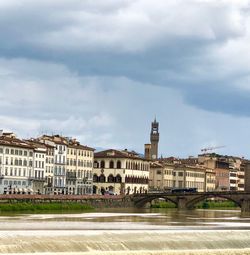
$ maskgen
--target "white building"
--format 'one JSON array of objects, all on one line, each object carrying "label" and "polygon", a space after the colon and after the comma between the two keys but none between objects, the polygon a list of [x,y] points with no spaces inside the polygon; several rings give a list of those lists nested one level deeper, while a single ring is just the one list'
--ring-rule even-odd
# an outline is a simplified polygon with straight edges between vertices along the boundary
[{"label": "white building", "polygon": [[53,186],[54,194],[66,194],[66,166],[67,160],[66,162],[67,156],[67,151],[68,143],[67,139],[58,135],[48,136],[50,135],[45,135],[37,139],[40,139],[38,140],[46,144],[48,144],[52,146],[54,145],[54,171]]},{"label": "white building", "polygon": [[93,193],[99,194],[103,194],[108,191],[121,194],[144,193],[148,191],[149,167],[149,161],[142,157],[140,157],[137,153],[124,150],[123,151],[112,149],[107,150],[95,153],[94,158],[94,173],[93,180],[94,184],[93,189]]},{"label": "white building", "polygon": [[1,132],[0,137],[0,194],[20,194],[33,193],[32,186],[33,167],[34,153],[34,148],[28,144],[24,141],[17,139],[13,133],[5,133]]},{"label": "white building", "polygon": [[26,140],[27,143],[34,148],[33,161],[34,162],[33,167],[32,184],[33,188],[33,192],[36,194],[44,194],[45,192],[45,187],[44,189],[45,183],[45,169],[46,159],[47,147],[43,144],[33,139],[29,140]]}]

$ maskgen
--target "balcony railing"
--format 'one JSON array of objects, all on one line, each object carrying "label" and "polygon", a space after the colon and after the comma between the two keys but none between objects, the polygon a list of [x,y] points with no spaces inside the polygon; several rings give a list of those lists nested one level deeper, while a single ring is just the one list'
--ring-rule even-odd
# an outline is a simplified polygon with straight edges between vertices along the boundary
[{"label": "balcony railing", "polygon": [[28,179],[31,181],[39,181],[44,182],[47,180],[43,177],[29,177]]},{"label": "balcony railing", "polygon": [[76,180],[77,178],[76,174],[67,174],[66,177],[66,179]]}]

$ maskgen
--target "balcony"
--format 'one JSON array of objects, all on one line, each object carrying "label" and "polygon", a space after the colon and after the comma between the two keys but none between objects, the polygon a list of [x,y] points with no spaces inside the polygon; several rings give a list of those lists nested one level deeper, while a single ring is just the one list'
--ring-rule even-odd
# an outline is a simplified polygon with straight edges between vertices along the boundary
[{"label": "balcony", "polygon": [[31,181],[37,181],[44,182],[47,180],[43,177],[29,177],[28,179]]},{"label": "balcony", "polygon": [[67,173],[66,178],[66,179],[71,180],[76,180],[77,178],[76,173]]}]

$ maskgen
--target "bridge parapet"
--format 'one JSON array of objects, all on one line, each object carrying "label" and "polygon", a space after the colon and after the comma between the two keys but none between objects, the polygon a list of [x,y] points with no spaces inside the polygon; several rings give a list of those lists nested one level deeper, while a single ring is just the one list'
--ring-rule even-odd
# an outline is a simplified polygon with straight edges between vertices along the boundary
[{"label": "bridge parapet", "polygon": [[208,198],[214,198],[218,197],[233,201],[240,207],[243,212],[250,212],[250,192],[245,192],[225,191],[216,191],[212,192],[206,192],[184,193],[157,193],[139,194],[135,194],[132,199],[134,202],[135,206],[139,207],[143,207],[147,203],[151,202],[152,200],[162,198],[168,201],[175,203],[179,209],[190,209],[194,208],[195,204],[196,204]]}]

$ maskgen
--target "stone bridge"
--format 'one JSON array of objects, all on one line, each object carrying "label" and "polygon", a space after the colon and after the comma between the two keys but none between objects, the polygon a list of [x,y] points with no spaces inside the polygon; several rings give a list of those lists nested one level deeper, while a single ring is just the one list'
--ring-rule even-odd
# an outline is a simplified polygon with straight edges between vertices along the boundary
[{"label": "stone bridge", "polygon": [[192,209],[198,203],[208,198],[223,198],[234,202],[240,207],[242,212],[250,212],[250,192],[228,191],[224,191],[218,192],[206,192],[184,193],[158,193],[138,194],[134,194],[132,199],[136,207],[144,207],[148,203],[156,199],[161,198],[173,203],[180,209]]}]

